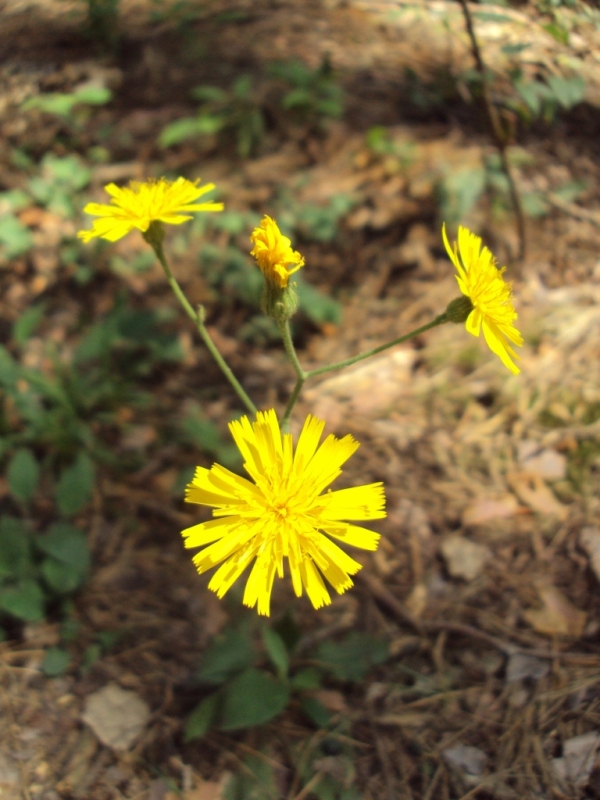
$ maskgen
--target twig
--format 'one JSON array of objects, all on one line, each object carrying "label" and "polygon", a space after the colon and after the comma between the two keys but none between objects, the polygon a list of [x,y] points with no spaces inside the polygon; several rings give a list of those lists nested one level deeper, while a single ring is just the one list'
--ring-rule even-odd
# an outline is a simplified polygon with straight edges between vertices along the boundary
[{"label": "twig", "polygon": [[316,772],[313,776],[303,788],[296,796],[293,800],[303,800],[307,797],[323,778],[323,772]]},{"label": "twig", "polygon": [[554,193],[549,193],[547,197],[548,202],[553,206],[574,218],[591,223],[597,227],[600,227],[600,211],[597,210],[587,209],[566,200]]},{"label": "twig", "polygon": [[462,10],[471,45],[472,53],[481,82],[482,97],[491,132],[500,156],[501,163],[509,184],[509,190],[516,217],[519,246],[517,259],[520,263],[525,259],[526,251],[526,240],[525,217],[520,196],[509,160],[507,152],[508,144],[508,137],[502,125],[496,108],[492,102],[490,94],[486,68],[475,32],[472,15],[466,0],[458,0]]},{"label": "twig", "polygon": [[505,641],[497,637],[466,624],[443,621],[428,621],[418,620],[406,610],[401,602],[374,576],[367,573],[360,573],[357,577],[369,590],[375,599],[389,610],[395,616],[398,621],[407,625],[421,635],[438,633],[442,631],[480,640],[497,649],[505,655],[509,657],[516,654],[523,654],[542,659],[567,661],[577,664],[585,664],[600,665],[600,655],[562,651],[552,651],[540,648],[528,648]]}]

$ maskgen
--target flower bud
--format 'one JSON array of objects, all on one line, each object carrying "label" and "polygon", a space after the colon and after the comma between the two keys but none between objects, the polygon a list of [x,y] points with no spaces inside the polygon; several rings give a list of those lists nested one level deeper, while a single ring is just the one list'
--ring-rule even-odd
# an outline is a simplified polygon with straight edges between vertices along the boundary
[{"label": "flower bud", "polygon": [[449,302],[445,314],[447,320],[456,323],[464,323],[468,318],[474,307],[472,302],[469,297],[462,295]]}]

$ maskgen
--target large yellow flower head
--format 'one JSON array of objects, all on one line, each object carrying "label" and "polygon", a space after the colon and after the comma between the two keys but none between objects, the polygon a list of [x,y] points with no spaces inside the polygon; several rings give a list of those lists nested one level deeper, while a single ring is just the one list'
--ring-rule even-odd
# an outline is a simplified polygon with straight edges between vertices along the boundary
[{"label": "large yellow flower head", "polygon": [[176,225],[191,219],[189,212],[223,210],[223,204],[214,202],[196,203],[197,199],[216,187],[211,183],[198,187],[199,180],[191,181],[180,176],[174,183],[163,178],[144,182],[130,182],[129,187],[121,188],[112,183],[103,187],[112,197],[111,204],[88,203],[83,212],[101,218],[94,221],[92,230],[78,232],[78,237],[87,242],[96,237],[112,241],[117,241],[135,228],[145,233],[153,221]]},{"label": "large yellow flower head", "polygon": [[270,598],[275,575],[284,576],[284,558],[288,560],[292,583],[296,595],[301,596],[304,588],[315,609],[331,603],[322,575],[340,595],[354,584],[350,577],[362,567],[334,543],[331,538],[367,550],[376,550],[380,535],[342,520],[360,521],[385,518],[385,497],[382,484],[378,483],[322,493],[327,486],[341,474],[341,466],[360,446],[349,434],[340,440],[331,434],[319,445],[325,422],[308,415],[293,453],[292,434],[282,434],[274,409],[258,413],[254,424],[245,417],[230,423],[230,430],[245,461],[244,467],[253,481],[237,475],[216,463],[210,470],[198,466],[192,482],[186,487],[186,501],[213,507],[213,519],[184,530],[185,547],[192,548],[208,545],[193,558],[199,574],[221,563],[208,586],[222,598],[251,562],[256,559],[245,588],[243,603],[251,608],[258,604],[258,613],[269,616]]},{"label": "large yellow flower head", "polygon": [[473,307],[466,320],[466,329],[475,336],[479,336],[482,328],[487,345],[513,374],[518,374],[520,370],[511,359],[518,357],[509,343],[521,346],[524,339],[514,325],[517,315],[512,302],[512,283],[505,282],[503,275],[506,268],[498,269],[496,260],[489,249],[482,245],[482,239],[464,227],[458,226],[458,241],[452,249],[449,243],[444,225],[442,231],[445,248],[458,273],[456,277],[461,292],[470,300]]},{"label": "large yellow flower head", "polygon": [[254,246],[250,254],[256,258],[258,264],[266,279],[283,289],[287,287],[290,276],[304,266],[305,261],[299,252],[292,250],[290,239],[282,234],[275,220],[265,215],[262,220],[259,227],[255,228],[250,238]]}]

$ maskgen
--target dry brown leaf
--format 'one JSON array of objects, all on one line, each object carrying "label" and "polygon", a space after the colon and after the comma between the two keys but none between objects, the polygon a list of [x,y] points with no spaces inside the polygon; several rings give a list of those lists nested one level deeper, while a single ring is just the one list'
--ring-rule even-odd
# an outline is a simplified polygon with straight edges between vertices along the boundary
[{"label": "dry brown leaf", "polygon": [[446,749],[442,752],[442,756],[445,762],[451,766],[470,776],[481,776],[483,773],[488,760],[487,754],[477,747],[462,744],[458,744],[454,746]]},{"label": "dry brown leaf", "polygon": [[232,774],[226,771],[218,781],[199,781],[195,788],[184,792],[182,796],[183,800],[221,800],[225,795],[226,786]]},{"label": "dry brown leaf", "polygon": [[142,732],[150,716],[150,710],[147,704],[135,692],[122,689],[116,683],[111,683],[87,697],[84,709],[81,715],[82,720],[88,724],[96,736],[102,743],[119,751],[128,750]]},{"label": "dry brown leaf", "polygon": [[569,507],[559,502],[538,473],[520,471],[507,474],[507,481],[519,499],[537,513],[554,516],[563,522],[569,512]]},{"label": "dry brown leaf", "polygon": [[541,609],[529,609],[523,612],[524,619],[539,633],[547,635],[559,635],[577,638],[583,634],[587,616],[585,612],[578,609],[555,587],[550,585],[540,585],[537,590],[543,606]]},{"label": "dry brown leaf", "polygon": [[596,731],[592,731],[585,734],[574,737],[564,742],[563,747],[563,756],[552,760],[552,764],[559,777],[580,787],[586,784],[595,765],[596,759],[600,745],[600,734]]},{"label": "dry brown leaf", "polygon": [[484,566],[492,558],[492,551],[486,546],[469,540],[459,535],[453,534],[444,539],[440,548],[446,563],[448,571],[452,577],[459,578],[470,581],[479,576]]},{"label": "dry brown leaf", "polygon": [[512,517],[520,513],[521,509],[515,496],[511,494],[507,494],[502,497],[497,499],[485,498],[481,498],[473,502],[463,511],[462,520],[463,525],[467,527],[484,524],[497,519],[504,519]]}]

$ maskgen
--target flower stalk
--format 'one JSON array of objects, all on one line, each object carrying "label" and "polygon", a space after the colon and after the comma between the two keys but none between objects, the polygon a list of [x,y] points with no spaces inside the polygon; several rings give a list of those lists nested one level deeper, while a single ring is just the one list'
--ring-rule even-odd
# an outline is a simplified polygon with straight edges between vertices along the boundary
[{"label": "flower stalk", "polygon": [[204,323],[205,319],[205,308],[199,304],[197,312],[192,307],[172,272],[166,259],[162,243],[162,237],[156,232],[156,226],[162,227],[160,223],[154,222],[143,236],[152,247],[164,271],[169,285],[186,313],[194,323],[202,340],[241,401],[249,412],[253,414],[257,414],[257,408],[247,394],[214,343]]}]

